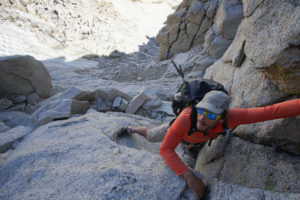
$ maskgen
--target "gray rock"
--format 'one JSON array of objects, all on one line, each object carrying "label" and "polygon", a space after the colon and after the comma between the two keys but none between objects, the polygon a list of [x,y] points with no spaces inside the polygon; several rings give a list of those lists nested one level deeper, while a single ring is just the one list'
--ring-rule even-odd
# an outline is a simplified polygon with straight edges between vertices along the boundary
[{"label": "gray rock", "polygon": [[185,12],[181,11],[178,11],[168,16],[167,19],[166,24],[175,24],[181,22],[182,17],[185,15]]},{"label": "gray rock", "polygon": [[211,66],[207,69],[204,78],[212,79],[217,81],[223,84],[227,90],[227,91],[231,91],[231,107],[250,107],[261,106],[271,104],[280,100],[286,97],[286,95],[278,90],[271,81],[266,78],[259,70],[254,69],[252,63],[246,58],[242,66],[239,68],[235,68],[229,63],[225,63],[220,60],[216,62]]},{"label": "gray rock", "polygon": [[16,104],[24,102],[26,99],[26,95],[11,95],[10,94],[9,99],[13,101],[14,104]]},{"label": "gray rock", "polygon": [[111,53],[109,56],[109,57],[114,58],[118,58],[124,56],[125,54],[116,50],[112,52]]},{"label": "gray rock", "polygon": [[216,27],[218,34],[228,40],[232,40],[235,36],[237,29],[243,18],[243,6],[240,0],[226,0],[228,1],[223,1],[217,11],[216,15],[214,19]]},{"label": "gray rock", "polygon": [[243,12],[245,17],[248,17],[252,15],[255,11],[263,2],[263,0],[243,0]]},{"label": "gray rock", "polygon": [[74,99],[80,101],[91,101],[95,100],[95,93],[90,90],[89,88],[82,86],[75,86],[73,87],[67,88],[67,89],[53,96],[42,102],[41,103],[42,105],[56,100],[67,99]]},{"label": "gray rock", "polygon": [[121,97],[116,97],[113,101],[112,107],[115,108],[119,107],[121,104]]},{"label": "gray rock", "polygon": [[147,99],[147,96],[143,93],[141,93],[139,94],[133,98],[126,109],[125,113],[130,113],[132,114],[136,112],[144,103]]},{"label": "gray rock", "polygon": [[58,99],[50,102],[46,104],[44,104],[30,116],[30,118],[34,123],[36,127],[43,125],[54,120],[65,119],[71,117],[72,114],[83,114],[88,110],[89,106],[89,102],[87,101],[78,101],[74,99]]},{"label": "gray rock", "polygon": [[245,43],[245,37],[239,28],[235,38],[232,43],[229,47],[225,53],[222,58],[222,61],[226,63],[231,63],[233,67],[240,67],[245,58],[245,54],[244,49],[246,41]]},{"label": "gray rock", "polygon": [[30,56],[13,56],[1,58],[0,63],[0,71],[2,72],[0,75],[0,94],[24,94],[26,95],[36,91],[40,97],[45,98],[49,97],[51,95],[52,89],[51,79],[49,73],[41,62],[36,60]]},{"label": "gray rock", "polygon": [[114,126],[121,122],[131,121],[133,119],[116,117],[101,113],[91,113],[81,117],[59,122],[54,122],[39,128],[27,137],[9,157],[4,162],[0,170],[0,198],[3,199],[26,199],[34,197],[38,199],[48,199],[52,198],[59,199],[132,199],[178,199],[186,186],[185,181],[174,173],[157,154],[152,154],[142,150],[138,150],[118,145],[109,139],[106,135],[112,133]]},{"label": "gray rock", "polygon": [[161,99],[156,96],[150,96],[147,100],[143,105],[143,108],[147,110],[151,110],[155,108],[160,107],[162,103]]},{"label": "gray rock", "polygon": [[86,112],[89,108],[89,101],[82,101],[72,100],[71,111],[72,114],[85,114]]},{"label": "gray rock", "polygon": [[26,99],[29,104],[34,105],[39,103],[41,99],[39,97],[36,93],[32,93],[28,95]]},{"label": "gray rock", "polygon": [[143,79],[148,80],[156,80],[162,78],[165,73],[166,72],[170,62],[158,62],[160,63],[151,64],[153,65],[148,65],[145,69],[144,73],[143,74]]},{"label": "gray rock", "polygon": [[38,106],[36,105],[27,104],[24,110],[24,112],[30,114],[31,115],[36,109],[37,111]]},{"label": "gray rock", "polygon": [[295,200],[300,198],[300,194],[298,193],[284,193],[272,192],[259,189],[249,188],[231,184],[227,184],[221,181],[217,180],[215,180],[213,184],[209,186],[209,194],[206,198],[210,200],[234,199],[253,200],[253,199],[258,200],[282,200],[280,199],[289,200]]},{"label": "gray rock", "polygon": [[[172,48],[168,47],[170,48],[169,51],[168,58],[172,58],[175,54],[182,52],[186,52],[190,49],[191,45],[189,45],[193,42],[193,38],[196,38],[194,37],[190,38],[186,30],[186,24],[181,23],[183,24],[181,24],[182,27],[180,28],[181,30],[178,35],[177,40],[173,43],[172,44]],[[164,59],[166,59],[165,56]]]},{"label": "gray rock", "polygon": [[[187,35],[192,37],[195,38],[195,34],[196,36],[199,29],[200,29],[200,25],[192,23],[188,23],[186,26],[186,31]],[[194,42],[192,40],[191,39],[190,43]]]},{"label": "gray rock", "polygon": [[[161,44],[159,48],[158,55],[158,60],[161,61],[162,61],[166,59],[171,58],[171,57],[168,52],[169,51],[169,47],[168,46],[161,43],[159,44]],[[160,33],[157,35],[158,36]]]},{"label": "gray rock", "polygon": [[35,126],[40,126],[45,124],[54,120],[61,119],[69,118],[73,114],[84,114],[88,110],[89,106],[89,100],[94,100],[95,94],[87,89],[83,87],[73,87],[68,89],[63,92],[59,93],[44,101],[40,103],[40,107],[35,111],[31,114],[30,119],[34,122]]},{"label": "gray rock", "polygon": [[33,127],[33,125],[29,118],[30,118],[30,115],[23,112],[15,111],[10,111],[8,112],[0,112],[0,121],[2,121],[8,126],[12,128],[18,126],[24,126]]},{"label": "gray rock", "polygon": [[[219,61],[207,69],[204,78],[214,79],[215,80],[222,83],[228,91],[231,91],[231,108],[238,107],[246,108],[269,105],[281,101],[286,98],[286,94],[283,93],[269,80],[258,70],[253,68],[252,63],[245,59],[245,60],[240,68],[233,68],[230,64]],[[256,143],[263,143],[277,148],[281,146],[285,149],[288,149],[289,144],[293,146],[297,145],[299,139],[296,134],[298,129],[296,123],[299,121],[294,119],[275,120],[248,125],[239,126],[235,133],[248,140],[250,140]],[[297,155],[299,151],[294,148],[288,151],[289,152]],[[287,132],[290,134],[282,134]]]},{"label": "gray rock", "polygon": [[217,34],[216,30],[215,29],[213,25],[210,30],[208,30],[205,36],[205,41],[204,46],[207,53],[214,58],[218,58],[222,57],[224,53],[232,42],[231,40],[228,40]]},{"label": "gray rock", "polygon": [[98,97],[96,99],[96,110],[100,112],[106,112],[111,110],[112,106],[112,102],[111,102],[107,100],[103,100],[102,98]]},{"label": "gray rock", "polygon": [[196,170],[201,172],[204,176],[205,183],[212,183],[215,178],[228,183],[251,188],[257,188],[274,192],[291,193],[299,193],[300,163],[298,157],[288,155],[288,154],[276,152],[273,148],[247,142],[238,138],[232,138],[226,147],[226,150],[224,156],[209,163],[203,165],[197,164]]},{"label": "gray rock", "polygon": [[[244,51],[247,58],[252,62],[254,67],[260,69],[262,73],[276,85],[279,89],[288,94],[299,94],[300,89],[299,86],[299,52],[299,37],[300,29],[297,25],[300,18],[300,12],[299,5],[300,4],[277,0],[275,1],[264,1],[260,4],[252,15],[244,20],[239,27],[243,33],[240,35],[247,39],[246,40]],[[292,15],[285,15],[288,11]],[[271,22],[272,22],[270,26],[265,26]],[[255,5],[260,2],[255,1]]]},{"label": "gray rock", "polygon": [[209,7],[207,8],[206,15],[208,17],[211,19],[215,16],[216,9],[218,4],[218,0],[212,0],[210,1],[209,2]]},{"label": "gray rock", "polygon": [[152,110],[153,111],[155,112],[160,111],[158,112],[163,112],[170,116],[175,116],[175,115],[172,109],[172,102],[168,101],[162,101],[162,105],[159,107]]},{"label": "gray rock", "polygon": [[11,149],[9,150],[4,153],[0,154],[0,166],[1,168],[2,164],[7,157],[8,159],[8,157],[12,152],[14,150]]},{"label": "gray rock", "polygon": [[112,102],[118,96],[123,98],[128,101],[132,99],[133,98],[129,95],[116,88],[109,88],[105,87],[107,88],[100,88],[95,91],[95,97],[96,99],[100,97],[101,98],[104,100],[107,100]]},{"label": "gray rock", "polygon": [[0,133],[0,153],[5,153],[6,151],[12,147],[13,143],[19,140],[20,140],[27,135],[32,132],[33,132],[33,128],[31,127],[19,126],[4,132]]},{"label": "gray rock", "polygon": [[[158,60],[163,60],[171,58],[178,53],[186,52],[194,47],[198,45],[203,45],[204,40],[204,36],[206,32],[213,24],[212,19],[216,10],[218,6],[218,1],[209,2],[205,1],[183,1],[180,5],[176,12],[170,15],[169,15],[168,19],[165,24],[167,24],[160,31],[156,38],[158,43],[160,44],[158,55]],[[206,16],[205,14],[209,14]]]},{"label": "gray rock", "polygon": [[300,82],[300,78],[299,74],[300,70],[300,56],[299,58],[300,52],[299,47],[296,46],[292,44],[288,44],[290,46],[280,52],[277,56],[277,58],[274,62],[271,67],[262,70],[270,79],[274,84],[278,86],[280,90],[288,94],[299,94],[300,88],[299,84]]},{"label": "gray rock", "polygon": [[[180,26],[183,24],[179,23],[176,23],[169,27],[169,31],[168,32],[164,32],[163,34],[163,38],[166,38],[167,40],[165,44],[165,45],[169,45],[173,43],[177,40],[179,32],[180,32]],[[162,44],[164,44],[163,42]]]},{"label": "gray rock", "polygon": [[116,97],[113,102],[112,108],[117,110],[124,111],[125,111],[128,106],[128,102],[122,98],[120,97]]},{"label": "gray rock", "polygon": [[3,111],[8,108],[12,106],[13,104],[13,102],[6,97],[2,98],[0,100],[0,112]]},{"label": "gray rock", "polygon": [[[188,10],[201,1],[194,0],[184,0],[175,12],[177,16],[170,17],[161,32],[159,55],[164,59],[180,54],[176,62],[184,68],[186,79],[203,76],[217,80],[225,84],[232,97],[232,107],[248,107],[265,105],[284,100],[290,94],[299,94],[298,67],[299,55],[299,5],[298,1],[260,0],[242,0],[245,18],[239,26],[238,31],[233,42],[226,51],[221,61],[196,50],[197,58],[191,50],[196,46],[203,46],[205,34],[214,23],[217,28],[210,44],[219,36],[230,36],[235,29],[222,29],[231,18],[224,5],[238,1],[226,0],[201,0],[205,14],[202,18],[200,25],[190,17],[187,21]],[[3,26],[9,21],[23,29],[16,34],[16,28],[2,28],[0,34],[5,44],[1,52],[5,54],[16,50],[23,53],[27,51],[33,55],[48,55],[43,60],[53,80],[57,92],[74,85],[86,85],[94,89],[101,85],[109,99],[102,98],[111,109],[112,102],[118,95],[128,101],[143,90],[148,97],[158,96],[159,100],[169,101],[182,81],[168,59],[165,63],[152,62],[148,57],[156,56],[156,47],[151,48],[149,52],[141,49],[153,44],[152,40],[148,44],[139,46],[140,51],[112,59],[107,56],[90,56],[89,60],[83,59],[68,61],[61,58],[33,42],[35,38],[25,34],[39,28],[38,39],[51,47],[64,46],[58,43],[72,41],[78,42],[82,39],[93,35],[95,30],[105,31],[94,25],[107,19],[99,17],[99,10],[94,10],[99,19],[81,13],[73,7],[68,6],[68,1],[61,3],[46,1],[42,4],[34,5],[34,1],[26,1],[26,7],[18,0],[12,5],[8,2],[2,3],[9,6],[1,10],[1,21]],[[100,195],[94,198],[89,194],[98,192],[96,186],[90,189],[86,185],[98,185],[81,177],[96,177],[101,162],[96,159],[91,168],[84,162],[98,153],[84,144],[80,148],[80,154],[76,151],[77,147],[66,149],[57,146],[55,142],[71,145],[60,139],[68,137],[75,144],[82,145],[76,138],[77,131],[84,120],[75,127],[66,122],[64,130],[60,126],[48,135],[56,137],[49,140],[45,139],[40,143],[36,141],[45,135],[36,134],[32,151],[27,143],[28,151],[18,152],[18,155],[27,155],[33,162],[22,168],[25,159],[11,159],[21,168],[11,167],[12,171],[17,170],[16,176],[11,175],[5,187],[0,180],[0,199],[48,198],[38,194],[42,193],[47,195],[51,189],[50,182],[57,183],[55,179],[61,174],[64,179],[54,190],[52,198],[60,198],[55,196],[61,192],[60,186],[71,193],[71,186],[78,186],[78,191],[85,191],[85,199],[114,199],[110,196]],[[255,151],[257,144],[235,144],[236,146],[229,144],[223,158],[218,152],[211,157],[205,157],[202,167],[207,170],[205,176],[211,177],[215,173],[220,175],[222,181],[241,180],[247,181],[247,173],[252,176],[249,182],[261,187],[260,183],[256,184],[255,179],[260,180],[265,177],[263,189],[271,190],[275,183],[288,187],[284,192],[290,192],[289,184],[299,185],[299,161],[293,167],[289,164],[290,157],[278,152],[270,153],[270,148],[260,145],[261,151]],[[279,120],[250,125],[241,126],[234,132],[238,136],[253,142],[273,147],[296,155],[299,150],[299,118]],[[121,126],[135,125],[145,125],[149,126],[158,123],[135,115],[121,115],[109,113],[112,121],[105,121],[106,115],[99,114],[94,124],[82,127],[86,132],[80,134],[85,142],[89,143],[90,127],[97,127],[95,131],[109,135],[115,129]],[[292,193],[274,193],[263,191],[256,192],[249,188],[240,188],[236,185],[220,186],[210,199],[295,199],[300,197]],[[152,146],[140,137],[135,134],[118,140],[117,149],[120,145],[141,149],[143,147],[152,152]],[[106,45],[92,37],[90,41],[94,44],[85,44],[86,48],[76,47],[81,52],[95,52],[100,55],[96,48]],[[35,179],[39,175],[48,175],[57,165],[72,163],[64,168],[58,168],[53,174],[53,179],[42,181]],[[80,165],[93,172],[65,178],[65,174],[77,173]],[[117,162],[120,157],[113,157],[108,158],[100,157],[104,164],[109,159],[123,166],[128,161]],[[111,87],[130,96],[127,98],[109,91]],[[62,28],[75,19],[77,23],[66,29]],[[32,193],[26,191],[34,184],[39,185]],[[38,162],[32,160],[47,152],[49,156],[42,157]],[[39,167],[41,163],[50,163],[53,162],[60,163],[54,166],[46,165]],[[78,161],[71,161],[62,156],[70,157],[75,155]],[[286,177],[279,182],[275,179],[281,173]],[[189,195],[174,198],[192,199],[193,194]],[[280,167],[272,165],[274,160],[280,160]],[[103,146],[100,138],[96,138],[93,142]],[[111,193],[117,190],[126,195],[126,191],[117,187]],[[243,146],[249,149],[233,155],[233,151],[244,150]],[[34,150],[42,148],[42,144],[48,145],[38,153]],[[232,157],[228,158],[228,149],[232,148]],[[11,182],[23,181],[27,183],[17,185]],[[58,15],[54,14],[51,6],[55,6]],[[110,42],[109,54],[115,46]],[[146,102],[137,114],[146,109]],[[84,10],[84,6],[76,3],[80,10]],[[1,196],[4,190],[4,195],[10,193],[16,196]],[[253,159],[255,153],[263,158]],[[35,20],[28,15],[39,15]],[[203,13],[193,13],[196,18]],[[68,134],[64,136],[66,128],[70,129]],[[265,164],[266,156],[271,163]],[[247,159],[252,167],[247,168]],[[65,9],[74,11],[73,13],[65,12]],[[140,76],[144,81],[136,82]],[[9,185],[16,188],[6,190]],[[150,182],[150,189],[156,183]],[[238,168],[241,163],[246,168]],[[88,98],[81,101],[94,101]],[[75,34],[70,28],[78,30]],[[216,47],[210,51],[215,54]],[[293,191],[300,189],[292,186]],[[122,198],[132,199],[129,195]],[[44,19],[38,19],[42,13]],[[73,97],[56,99],[74,99]],[[63,171],[67,167],[71,172]],[[237,172],[236,177],[230,171]],[[64,12],[70,17],[63,17]],[[77,198],[73,196],[61,198]],[[218,9],[222,3],[223,9]],[[58,126],[56,122],[50,125]],[[143,163],[142,159],[136,164]],[[152,101],[153,105],[159,101]],[[252,162],[258,164],[253,167]],[[89,112],[96,114],[95,110]],[[137,150],[134,154],[141,153]],[[94,5],[95,1],[89,1]],[[69,46],[69,50],[75,46]],[[95,64],[91,64],[93,58]],[[158,115],[158,111],[152,115]],[[120,198],[116,194],[115,199]],[[42,20],[48,19],[47,23]],[[213,182],[212,187],[216,186]]]},{"label": "gray rock", "polygon": [[203,20],[203,21],[197,34],[193,42],[194,45],[201,44],[199,45],[203,45],[204,41],[204,38],[205,34],[213,24],[213,21],[210,19],[206,17]]},{"label": "gray rock", "polygon": [[300,155],[300,137],[298,131],[300,128],[300,116],[289,118],[284,119],[280,119],[252,124],[240,126],[233,132],[241,137],[251,141],[255,143],[263,144],[274,147],[279,151],[287,152],[293,155]]},{"label": "gray rock", "polygon": [[195,2],[191,7],[190,7],[186,16],[186,18],[188,21],[193,23],[196,24],[200,25],[202,22],[203,18],[205,14],[205,11],[203,7],[203,3],[200,1]]},{"label": "gray rock", "polygon": [[226,136],[220,136],[213,140],[210,145],[209,147],[209,142],[206,142],[204,146],[201,149],[198,154],[197,160],[195,168],[199,168],[198,165],[204,165],[212,161],[217,159],[223,155],[225,151],[227,143],[228,143],[230,136],[229,132],[228,134],[227,132]]},{"label": "gray rock", "polygon": [[[161,31],[157,34],[156,39],[157,42],[163,45],[168,46],[169,42],[169,33],[167,31],[159,30]],[[177,33],[177,32],[179,29],[177,28],[180,23],[177,23],[177,25],[176,23],[174,27],[173,25],[173,32],[175,31]],[[176,34],[173,35],[177,36],[177,34]]]},{"label": "gray rock", "polygon": [[196,61],[198,57],[199,59],[199,55],[194,56],[193,53],[189,52],[185,52],[187,53],[180,53],[176,54],[173,58],[173,60],[177,67],[181,66],[183,71],[186,72],[191,71],[191,68],[195,65],[195,61]]},{"label": "gray rock", "polygon": [[[205,42],[206,48],[208,53],[215,58],[220,58],[230,44],[236,33],[237,29],[243,18],[243,7],[241,1],[237,0],[219,1],[214,0],[210,1],[185,1],[185,3],[181,4],[176,13],[170,15],[166,22],[166,26],[162,28],[157,37],[157,41],[160,45],[158,56],[159,60],[163,60],[167,58],[171,58],[178,53],[186,52],[196,46],[201,45]],[[205,40],[205,35],[212,26],[216,27],[215,33],[209,37],[207,35]]]},{"label": "gray rock", "polygon": [[4,122],[0,121],[0,133],[3,132],[4,132],[10,129]]},{"label": "gray rock", "polygon": [[25,101],[24,103],[16,104],[5,111],[16,111],[25,112],[25,108],[26,106]]},{"label": "gray rock", "polygon": [[232,63],[233,67],[240,67],[245,58],[244,48],[245,44],[245,40],[241,45],[238,52],[237,51],[237,55],[233,58]]},{"label": "gray rock", "polygon": [[197,69],[202,68],[206,69],[208,67],[214,63],[215,62],[215,58],[214,60],[211,56],[207,55],[204,55],[206,56],[203,56],[196,60],[196,64],[198,65]]}]

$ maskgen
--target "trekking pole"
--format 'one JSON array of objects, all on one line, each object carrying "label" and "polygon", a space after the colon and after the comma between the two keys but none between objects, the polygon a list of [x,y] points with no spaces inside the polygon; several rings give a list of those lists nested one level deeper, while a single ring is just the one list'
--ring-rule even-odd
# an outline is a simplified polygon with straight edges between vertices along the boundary
[{"label": "trekking pole", "polygon": [[177,66],[173,60],[171,60],[171,61],[175,68],[178,74],[182,77],[183,81],[184,82],[185,82],[184,75],[181,65],[180,67],[180,64],[178,68]]}]

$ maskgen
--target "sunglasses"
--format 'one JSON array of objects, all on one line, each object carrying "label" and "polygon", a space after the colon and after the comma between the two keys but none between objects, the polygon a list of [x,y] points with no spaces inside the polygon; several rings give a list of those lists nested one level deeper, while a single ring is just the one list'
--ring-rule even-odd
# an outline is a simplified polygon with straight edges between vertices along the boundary
[{"label": "sunglasses", "polygon": [[222,117],[220,116],[222,115],[219,115],[205,111],[203,110],[205,109],[199,108],[198,109],[198,113],[201,115],[205,115],[207,119],[212,120],[216,120]]}]

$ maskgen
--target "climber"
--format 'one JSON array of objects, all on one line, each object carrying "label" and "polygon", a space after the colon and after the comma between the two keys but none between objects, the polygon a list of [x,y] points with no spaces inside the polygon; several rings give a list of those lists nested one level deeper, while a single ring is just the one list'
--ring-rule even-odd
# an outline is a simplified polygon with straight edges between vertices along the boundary
[{"label": "climber", "polygon": [[191,107],[185,108],[179,115],[169,128],[165,123],[162,126],[151,129],[142,126],[138,127],[124,127],[118,130],[117,133],[118,137],[127,134],[137,133],[143,136],[153,143],[162,140],[160,150],[160,154],[167,164],[178,176],[182,176],[186,181],[188,186],[196,197],[200,200],[203,195],[205,190],[205,186],[201,178],[197,177],[191,169],[179,157],[175,151],[175,149],[181,142],[193,144],[200,144],[213,138],[219,135],[219,133],[224,131],[224,122],[226,122],[226,128],[231,129],[239,125],[259,122],[281,118],[285,118],[300,115],[300,99],[289,100],[269,106],[250,108],[239,108],[229,109],[230,99],[228,95],[220,91],[213,90],[213,91],[208,92],[200,102],[195,105],[198,112],[197,119],[197,130],[193,134],[189,135],[191,120]]}]

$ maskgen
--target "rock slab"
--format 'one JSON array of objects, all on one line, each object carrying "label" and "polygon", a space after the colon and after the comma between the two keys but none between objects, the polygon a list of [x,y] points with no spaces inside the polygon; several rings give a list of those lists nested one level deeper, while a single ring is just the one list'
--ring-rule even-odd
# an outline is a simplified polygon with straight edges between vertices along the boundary
[{"label": "rock slab", "polygon": [[[23,141],[18,147],[4,162],[0,170],[0,199],[140,199],[178,199],[186,186],[184,179],[180,178],[170,169],[166,165],[159,155],[150,153],[143,150],[138,150],[121,146],[114,142],[108,137],[117,128],[116,126],[126,122],[125,118],[102,113],[92,112],[80,117],[58,122],[53,122],[40,127],[27,137]],[[131,121],[128,117],[127,121]]]}]

